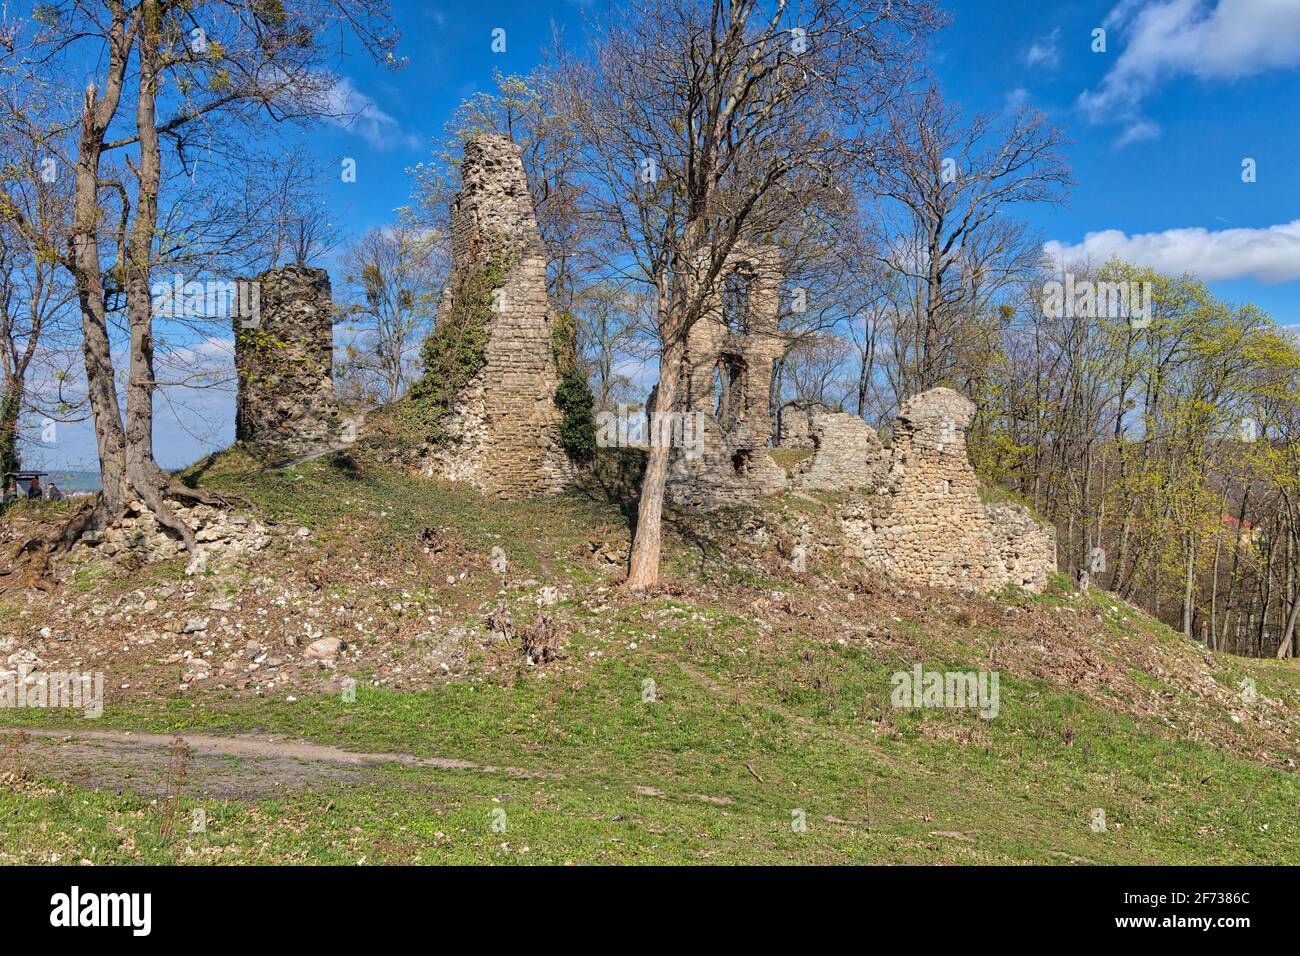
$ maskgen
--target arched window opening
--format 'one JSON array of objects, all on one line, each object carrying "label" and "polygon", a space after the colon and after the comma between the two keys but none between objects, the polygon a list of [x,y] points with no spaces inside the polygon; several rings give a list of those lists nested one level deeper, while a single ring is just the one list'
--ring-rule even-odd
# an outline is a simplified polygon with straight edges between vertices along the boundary
[{"label": "arched window opening", "polygon": [[749,321],[750,295],[752,280],[750,276],[740,271],[734,271],[725,277],[722,293],[722,305],[723,319],[729,334],[739,336],[748,334]]}]

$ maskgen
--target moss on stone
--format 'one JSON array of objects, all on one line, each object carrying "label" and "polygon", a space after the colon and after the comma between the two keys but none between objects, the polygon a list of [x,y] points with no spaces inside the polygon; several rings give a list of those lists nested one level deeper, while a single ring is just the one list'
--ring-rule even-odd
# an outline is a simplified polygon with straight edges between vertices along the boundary
[{"label": "moss on stone", "polygon": [[436,443],[444,442],[446,438],[442,425],[458,394],[485,366],[487,346],[491,336],[494,292],[503,287],[510,265],[504,253],[488,257],[477,269],[464,270],[451,294],[451,306],[446,315],[439,315],[434,329],[420,347],[424,373],[412,387],[408,399],[399,411],[404,425]]}]

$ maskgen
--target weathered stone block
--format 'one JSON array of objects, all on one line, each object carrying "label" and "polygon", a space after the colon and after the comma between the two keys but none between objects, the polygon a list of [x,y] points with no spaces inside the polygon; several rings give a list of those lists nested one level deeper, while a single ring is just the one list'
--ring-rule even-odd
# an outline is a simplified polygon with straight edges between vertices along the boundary
[{"label": "weathered stone block", "polygon": [[256,317],[239,316],[234,319],[235,365],[238,381],[235,430],[236,440],[246,442],[255,452],[273,460],[291,459],[329,446],[339,431],[338,409],[332,378],[333,344],[333,320],[329,277],[325,270],[295,265],[265,271],[254,280],[260,285],[260,311]]}]

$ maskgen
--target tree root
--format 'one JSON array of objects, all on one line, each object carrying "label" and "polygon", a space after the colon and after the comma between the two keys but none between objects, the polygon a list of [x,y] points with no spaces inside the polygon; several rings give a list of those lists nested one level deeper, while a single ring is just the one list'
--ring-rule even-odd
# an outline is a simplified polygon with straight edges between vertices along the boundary
[{"label": "tree root", "polygon": [[197,542],[194,533],[184,522],[177,518],[163,497],[163,490],[156,484],[149,482],[140,482],[134,489],[152,513],[154,519],[159,525],[181,537],[185,550],[192,553],[197,549]]},{"label": "tree root", "polygon": [[[112,514],[102,493],[85,503],[58,528],[50,532],[34,536],[19,544],[12,552],[13,567],[0,573],[0,593],[25,590],[55,591],[51,566],[52,559],[69,551],[87,532],[103,529],[127,513],[125,505]],[[168,498],[225,509],[233,508],[236,503],[255,508],[253,501],[241,495],[227,495],[190,488],[160,472],[153,480],[130,484],[160,526],[180,538],[185,550],[193,554],[197,548],[194,532],[177,517],[167,502]]]},{"label": "tree root", "polygon": [[53,556],[67,552],[90,529],[102,526],[103,518],[101,513],[102,495],[86,502],[63,523],[62,527],[49,534],[37,535],[19,544],[12,553],[13,568],[0,573],[0,593],[22,590],[41,590],[48,593],[55,590],[50,571],[50,561]]},{"label": "tree root", "polygon": [[196,503],[221,508],[232,508],[236,502],[248,507],[256,507],[252,501],[243,495],[235,494],[222,494],[194,489],[175,481],[169,481],[163,492],[164,497],[171,497],[183,499]]}]

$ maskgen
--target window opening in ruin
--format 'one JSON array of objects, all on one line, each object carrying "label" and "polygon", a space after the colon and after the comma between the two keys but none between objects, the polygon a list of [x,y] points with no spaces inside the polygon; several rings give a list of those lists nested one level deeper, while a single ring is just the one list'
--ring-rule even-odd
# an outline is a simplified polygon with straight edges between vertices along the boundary
[{"label": "window opening in ruin", "polygon": [[740,419],[744,394],[744,378],[747,364],[740,357],[732,355],[721,355],[718,360],[715,376],[715,416],[723,429],[728,430]]},{"label": "window opening in ruin", "polygon": [[722,304],[723,320],[730,335],[743,336],[748,333],[748,319],[750,304],[751,277],[740,271],[734,271],[725,278],[722,293]]},{"label": "window opening in ruin", "polygon": [[750,456],[751,453],[747,450],[742,450],[735,453],[732,457],[731,461],[733,469],[736,475],[744,475],[748,468]]}]

